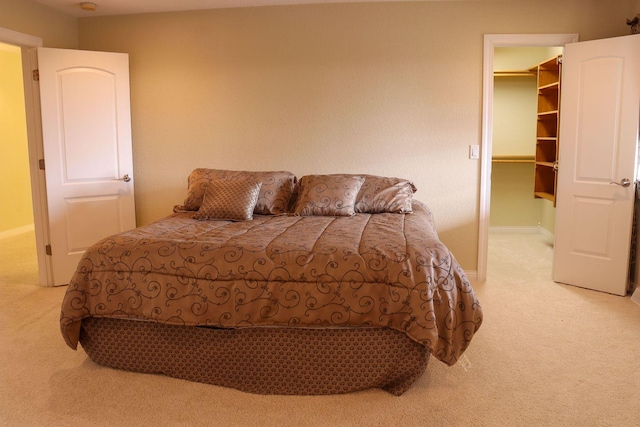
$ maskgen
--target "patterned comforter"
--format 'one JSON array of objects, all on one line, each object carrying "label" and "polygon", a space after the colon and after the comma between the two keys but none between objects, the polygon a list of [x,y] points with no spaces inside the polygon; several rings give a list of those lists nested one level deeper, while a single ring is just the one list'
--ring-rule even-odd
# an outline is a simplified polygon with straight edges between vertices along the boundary
[{"label": "patterned comforter", "polygon": [[62,305],[60,325],[67,344],[75,349],[78,343],[81,320],[86,317],[126,318],[180,325],[203,325],[230,328],[276,326],[324,328],[345,327],[388,327],[401,331],[430,350],[435,357],[452,366],[467,347],[482,321],[482,310],[464,272],[450,252],[438,238],[430,210],[420,202],[414,201],[412,214],[358,214],[352,217],[256,215],[252,221],[200,221],[190,218],[194,213],[177,213],[152,224],[105,238],[87,250],[71,280]]}]

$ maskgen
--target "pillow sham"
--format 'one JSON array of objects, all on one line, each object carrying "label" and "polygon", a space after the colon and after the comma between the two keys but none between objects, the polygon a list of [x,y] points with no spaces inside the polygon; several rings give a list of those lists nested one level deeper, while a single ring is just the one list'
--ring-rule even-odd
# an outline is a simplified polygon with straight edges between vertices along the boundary
[{"label": "pillow sham", "polygon": [[261,187],[262,183],[249,180],[212,180],[206,186],[201,205],[197,212],[191,217],[200,220],[229,220],[233,221],[252,220],[254,211]]},{"label": "pillow sham", "polygon": [[207,184],[212,180],[244,180],[249,179],[262,184],[256,205],[253,213],[267,215],[275,215],[287,213],[296,179],[295,175],[287,171],[263,171],[259,172],[222,170],[202,168],[197,168],[191,172],[188,178],[188,185],[187,194],[183,204],[174,206],[174,212],[185,211],[197,211],[201,206]]},{"label": "pillow sham", "polygon": [[355,213],[408,213],[412,212],[413,193],[417,191],[413,182],[404,179],[363,174],[357,174],[365,179],[357,197],[355,207]]},{"label": "pillow sham", "polygon": [[298,197],[293,214],[301,216],[352,216],[356,214],[354,209],[356,198],[361,187],[365,179],[359,176],[339,175],[335,174],[333,175],[310,175],[304,176],[300,179],[298,189]]}]

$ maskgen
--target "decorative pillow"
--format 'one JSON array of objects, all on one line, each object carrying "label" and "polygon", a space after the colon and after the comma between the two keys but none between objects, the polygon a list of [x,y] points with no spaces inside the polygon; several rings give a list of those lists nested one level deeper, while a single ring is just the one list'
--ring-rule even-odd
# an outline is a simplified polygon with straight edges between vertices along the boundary
[{"label": "decorative pillow", "polygon": [[307,216],[313,215],[326,216],[352,216],[356,214],[354,209],[356,198],[361,187],[365,179],[359,176],[339,175],[307,175],[300,179],[298,191],[298,197],[294,211],[294,215]]},{"label": "decorative pillow", "polygon": [[201,206],[207,184],[212,180],[253,180],[262,184],[259,197],[254,210],[254,214],[275,215],[287,212],[294,186],[297,178],[291,172],[283,171],[261,172],[219,170],[213,169],[197,168],[189,175],[187,195],[182,205],[174,206],[174,212],[183,211],[197,211]]},{"label": "decorative pillow", "polygon": [[364,177],[365,181],[362,186],[356,199],[355,210],[356,213],[408,213],[412,212],[412,207],[413,193],[417,190],[414,184],[410,181],[404,179],[362,174],[356,175]]},{"label": "decorative pillow", "polygon": [[254,210],[261,188],[262,183],[249,180],[234,180],[230,181],[220,180],[212,180],[207,184],[201,205],[199,209],[191,218],[202,220],[230,220],[235,221],[248,220],[252,220]]}]

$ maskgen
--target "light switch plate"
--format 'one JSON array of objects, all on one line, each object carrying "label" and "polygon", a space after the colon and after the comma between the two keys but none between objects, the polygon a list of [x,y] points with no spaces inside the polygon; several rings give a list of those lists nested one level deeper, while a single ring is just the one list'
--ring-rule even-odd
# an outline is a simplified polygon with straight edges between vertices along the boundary
[{"label": "light switch plate", "polygon": [[469,148],[469,159],[476,160],[480,159],[479,158],[480,146],[478,145],[470,145]]}]

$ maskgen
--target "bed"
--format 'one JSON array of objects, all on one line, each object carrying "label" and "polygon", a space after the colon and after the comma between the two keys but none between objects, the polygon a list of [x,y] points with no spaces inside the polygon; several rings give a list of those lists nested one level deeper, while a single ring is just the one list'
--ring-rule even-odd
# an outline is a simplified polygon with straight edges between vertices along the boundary
[{"label": "bed", "polygon": [[174,208],[174,213],[156,222],[102,239],[87,250],[73,275],[62,304],[60,326],[65,342],[75,350],[79,342],[92,360],[105,366],[139,372],[156,373],[263,394],[325,394],[344,393],[378,387],[400,396],[422,375],[431,357],[451,366],[458,361],[482,323],[482,310],[464,272],[446,246],[439,240],[431,213],[427,206],[413,198],[415,187],[409,180],[368,175],[306,175],[299,180],[289,172],[258,172],[197,169],[189,175],[186,201]]}]

